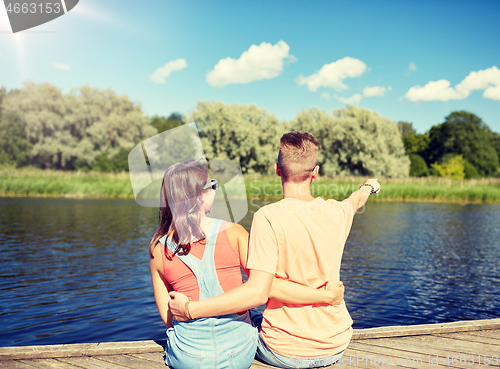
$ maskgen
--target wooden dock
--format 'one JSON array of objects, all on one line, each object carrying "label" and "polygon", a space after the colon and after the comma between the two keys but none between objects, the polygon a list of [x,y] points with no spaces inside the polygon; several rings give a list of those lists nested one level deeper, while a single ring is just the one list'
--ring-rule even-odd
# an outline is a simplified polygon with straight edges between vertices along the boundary
[{"label": "wooden dock", "polygon": [[[489,320],[466,321],[438,324],[386,327],[355,330],[353,340],[343,356],[342,362],[330,367],[336,369],[352,367],[369,368],[388,366],[412,368],[485,368],[493,366],[500,366],[500,319],[487,319]],[[0,368],[19,369],[47,368],[60,369],[105,369],[125,368],[138,369],[154,368],[165,369],[162,343],[153,341],[138,341],[133,342],[95,343],[61,345],[8,347],[0,348]],[[251,368],[259,369],[272,367],[255,360]]]}]

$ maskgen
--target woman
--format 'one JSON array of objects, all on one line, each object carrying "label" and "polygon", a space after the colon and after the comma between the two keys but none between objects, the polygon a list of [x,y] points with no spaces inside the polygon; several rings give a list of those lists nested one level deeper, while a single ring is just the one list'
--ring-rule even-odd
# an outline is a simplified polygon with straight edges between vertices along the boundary
[{"label": "woman", "polygon": [[[248,311],[211,318],[205,318],[181,322],[173,321],[168,309],[169,291],[181,292],[193,300],[203,300],[223,293],[242,284],[240,265],[245,271],[248,248],[248,234],[242,226],[205,216],[211,211],[218,183],[210,179],[208,170],[203,163],[193,160],[172,165],[164,175],[161,193],[160,224],[150,244],[150,264],[155,300],[162,319],[168,328],[165,363],[175,369],[186,368],[249,368],[254,358],[258,331],[252,324]],[[318,290],[275,278],[271,292],[273,297],[292,303],[337,303],[343,298],[343,286],[337,285],[325,290]]]}]

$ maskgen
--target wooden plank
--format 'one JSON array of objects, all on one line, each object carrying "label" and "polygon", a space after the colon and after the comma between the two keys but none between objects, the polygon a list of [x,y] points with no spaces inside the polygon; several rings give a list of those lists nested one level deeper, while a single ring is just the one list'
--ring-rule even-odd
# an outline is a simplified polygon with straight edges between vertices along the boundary
[{"label": "wooden plank", "polygon": [[102,361],[107,362],[118,365],[124,368],[139,369],[147,369],[152,368],[165,369],[166,365],[163,361],[161,363],[149,361],[149,360],[138,358],[132,356],[126,355],[107,355],[105,356],[94,356],[94,358]]},{"label": "wooden plank", "polygon": [[37,358],[57,358],[100,355],[110,355],[136,353],[157,352],[164,352],[163,347],[154,341],[127,341],[125,342],[87,343],[79,344],[52,345],[38,346],[0,347],[0,360],[26,359]]},{"label": "wooden plank", "polygon": [[[468,355],[471,354],[493,355],[499,353],[499,345],[494,345],[482,343],[458,340],[445,337],[433,336],[424,336],[419,344],[427,346],[436,347],[442,347],[449,351],[453,350],[453,351]],[[410,337],[406,338],[409,339]]]},{"label": "wooden plank", "polygon": [[[364,352],[367,354],[376,354],[381,356],[384,358],[392,357],[392,362],[397,365],[398,361],[402,367],[434,368],[437,366],[433,364],[435,361],[435,356],[432,357],[428,354],[424,354],[395,348],[391,348],[380,346],[375,346],[365,343],[355,342],[354,342],[349,345],[348,351],[351,348],[360,352]],[[448,368],[458,368],[461,366],[453,366],[455,365],[441,363],[440,366]],[[418,363],[418,359],[422,359],[422,364]],[[430,363],[431,359],[434,359],[432,364]],[[386,361],[386,365],[390,365],[387,360]]]},{"label": "wooden plank", "polygon": [[[396,364],[390,367],[400,368],[401,366],[396,365],[397,357],[393,356],[387,354],[382,357],[379,355],[355,348],[350,345],[340,360],[340,364],[347,368],[352,368],[353,366],[359,368],[364,368],[383,367],[391,363]],[[337,365],[335,365],[330,368],[337,368]]]},{"label": "wooden plank", "polygon": [[446,338],[441,338],[429,335],[419,336],[401,337],[397,339],[382,338],[366,340],[362,342],[370,345],[398,349],[424,355],[438,355],[440,359],[455,355],[474,355],[483,354],[493,355],[498,352],[498,347],[471,342],[463,342]]},{"label": "wooden plank", "polygon": [[479,335],[474,335],[469,332],[460,332],[458,333],[451,333],[433,334],[433,336],[440,337],[449,338],[458,340],[463,341],[483,343],[500,347],[500,339],[497,339]]},{"label": "wooden plank", "polygon": [[381,338],[386,337],[393,337],[439,333],[447,333],[473,331],[491,329],[500,329],[500,319],[484,319],[486,320],[466,321],[461,321],[448,323],[428,324],[419,325],[399,326],[379,327],[375,328],[359,329],[354,329],[353,339]]},{"label": "wooden plank", "polygon": [[[438,356],[449,355],[443,348],[435,347],[428,348],[430,347],[423,346],[418,343],[412,342],[406,342],[401,339],[396,340],[388,341],[388,339],[373,339],[369,340],[365,340],[357,343],[358,344],[363,344],[369,346],[373,346],[375,351],[375,347],[386,350],[389,349],[401,351],[406,352],[406,356],[415,355],[420,355],[424,356],[433,355],[433,356],[438,355]],[[367,346],[365,349],[371,351]],[[352,345],[356,347],[354,343]]]},{"label": "wooden plank", "polygon": [[478,336],[488,337],[500,340],[500,330],[486,330],[482,331],[478,331],[470,332],[470,334]]},{"label": "wooden plank", "polygon": [[133,354],[129,354],[129,356],[136,357],[142,359],[148,360],[156,363],[160,363],[164,364],[164,354],[163,352],[161,353],[147,353]]},{"label": "wooden plank", "polygon": [[[437,356],[445,352],[469,354],[498,354],[500,335],[500,319],[487,319],[489,320],[455,322],[451,323],[373,328],[354,331],[354,341],[362,343],[371,337],[369,345],[378,346],[383,344],[390,348],[398,349],[425,354],[430,354],[435,351]],[[34,346],[6,347],[0,348],[0,362],[3,368],[6,360],[26,360],[22,362],[11,362],[10,365],[29,366],[33,364],[28,359],[47,358],[59,358],[97,356],[126,354],[131,355],[144,354],[149,361],[156,363],[163,362],[164,342],[146,341],[129,342],[91,343],[64,345]],[[403,341],[391,339],[402,347],[387,346],[391,343],[385,343],[378,337],[401,337]],[[470,332],[468,338],[464,335],[450,336],[449,334],[458,332]],[[412,337],[418,337],[416,341],[408,341]],[[57,365],[52,360],[46,365]],[[423,337],[430,337],[434,340],[424,340]],[[414,351],[417,345],[421,347],[418,351]],[[426,350],[421,352],[423,346]],[[262,365],[256,361],[256,365]]]},{"label": "wooden plank", "polygon": [[[350,368],[354,365],[359,368],[370,368],[370,369],[374,367],[374,362],[380,358],[375,356],[369,357],[366,352],[361,351],[348,348],[342,357],[340,363],[326,367],[326,369],[345,369]],[[250,369],[276,369],[276,367],[268,365],[259,361],[255,360],[254,361]],[[343,358],[345,364],[341,363]],[[361,361],[361,355],[364,358]],[[359,355],[360,359],[356,360]],[[393,365],[397,368],[399,366]],[[392,359],[396,359],[395,357]],[[381,363],[378,365],[382,365]]]},{"label": "wooden plank", "polygon": [[80,369],[80,367],[76,367],[70,364],[61,362],[55,359],[30,359],[28,360],[19,360],[21,361],[29,364],[38,369]]},{"label": "wooden plank", "polygon": [[0,361],[0,368],[11,369],[32,369],[35,367],[26,363],[21,362],[17,360],[7,360],[5,361]]},{"label": "wooden plank", "polygon": [[112,363],[99,360],[93,357],[72,357],[68,358],[59,358],[56,360],[73,365],[80,368],[89,369],[123,369],[123,366],[117,365]]},{"label": "wooden plank", "polygon": [[[262,362],[258,361],[259,360],[254,360],[251,366],[250,365],[250,369],[276,369],[276,367],[275,366],[271,366]],[[340,364],[335,364],[337,365],[327,366],[329,367],[324,367],[324,369],[345,369],[348,367],[347,366]]]}]

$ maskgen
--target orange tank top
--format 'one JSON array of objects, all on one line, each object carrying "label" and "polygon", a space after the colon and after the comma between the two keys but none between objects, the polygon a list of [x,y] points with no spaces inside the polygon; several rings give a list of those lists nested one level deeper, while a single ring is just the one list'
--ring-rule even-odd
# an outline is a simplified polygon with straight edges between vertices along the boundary
[{"label": "orange tank top", "polygon": [[[240,261],[239,256],[231,244],[227,234],[225,221],[222,226],[224,230],[218,233],[216,241],[214,256],[214,262],[219,283],[223,291],[226,292],[242,284],[242,275],[240,269]],[[199,290],[196,277],[193,273],[177,256],[173,256],[172,260],[168,260],[165,255],[165,251],[172,257],[173,253],[161,244],[164,274],[166,280],[176,292],[180,292],[195,301],[199,301]],[[192,243],[191,247],[190,254],[201,260],[203,256],[207,239],[205,239]]]}]

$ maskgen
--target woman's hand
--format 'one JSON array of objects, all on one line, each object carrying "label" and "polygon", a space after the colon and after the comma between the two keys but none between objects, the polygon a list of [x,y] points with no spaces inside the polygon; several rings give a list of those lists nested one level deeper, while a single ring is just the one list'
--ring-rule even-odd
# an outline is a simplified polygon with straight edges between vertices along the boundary
[{"label": "woman's hand", "polygon": [[188,297],[181,293],[173,291],[168,293],[171,299],[168,304],[171,313],[173,318],[178,321],[185,321],[189,320],[185,314],[185,304],[189,301]]},{"label": "woman's hand", "polygon": [[344,286],[342,281],[337,281],[339,282],[328,283],[327,288],[328,295],[328,299],[327,303],[331,305],[337,305],[341,303],[342,303],[344,296]]}]

